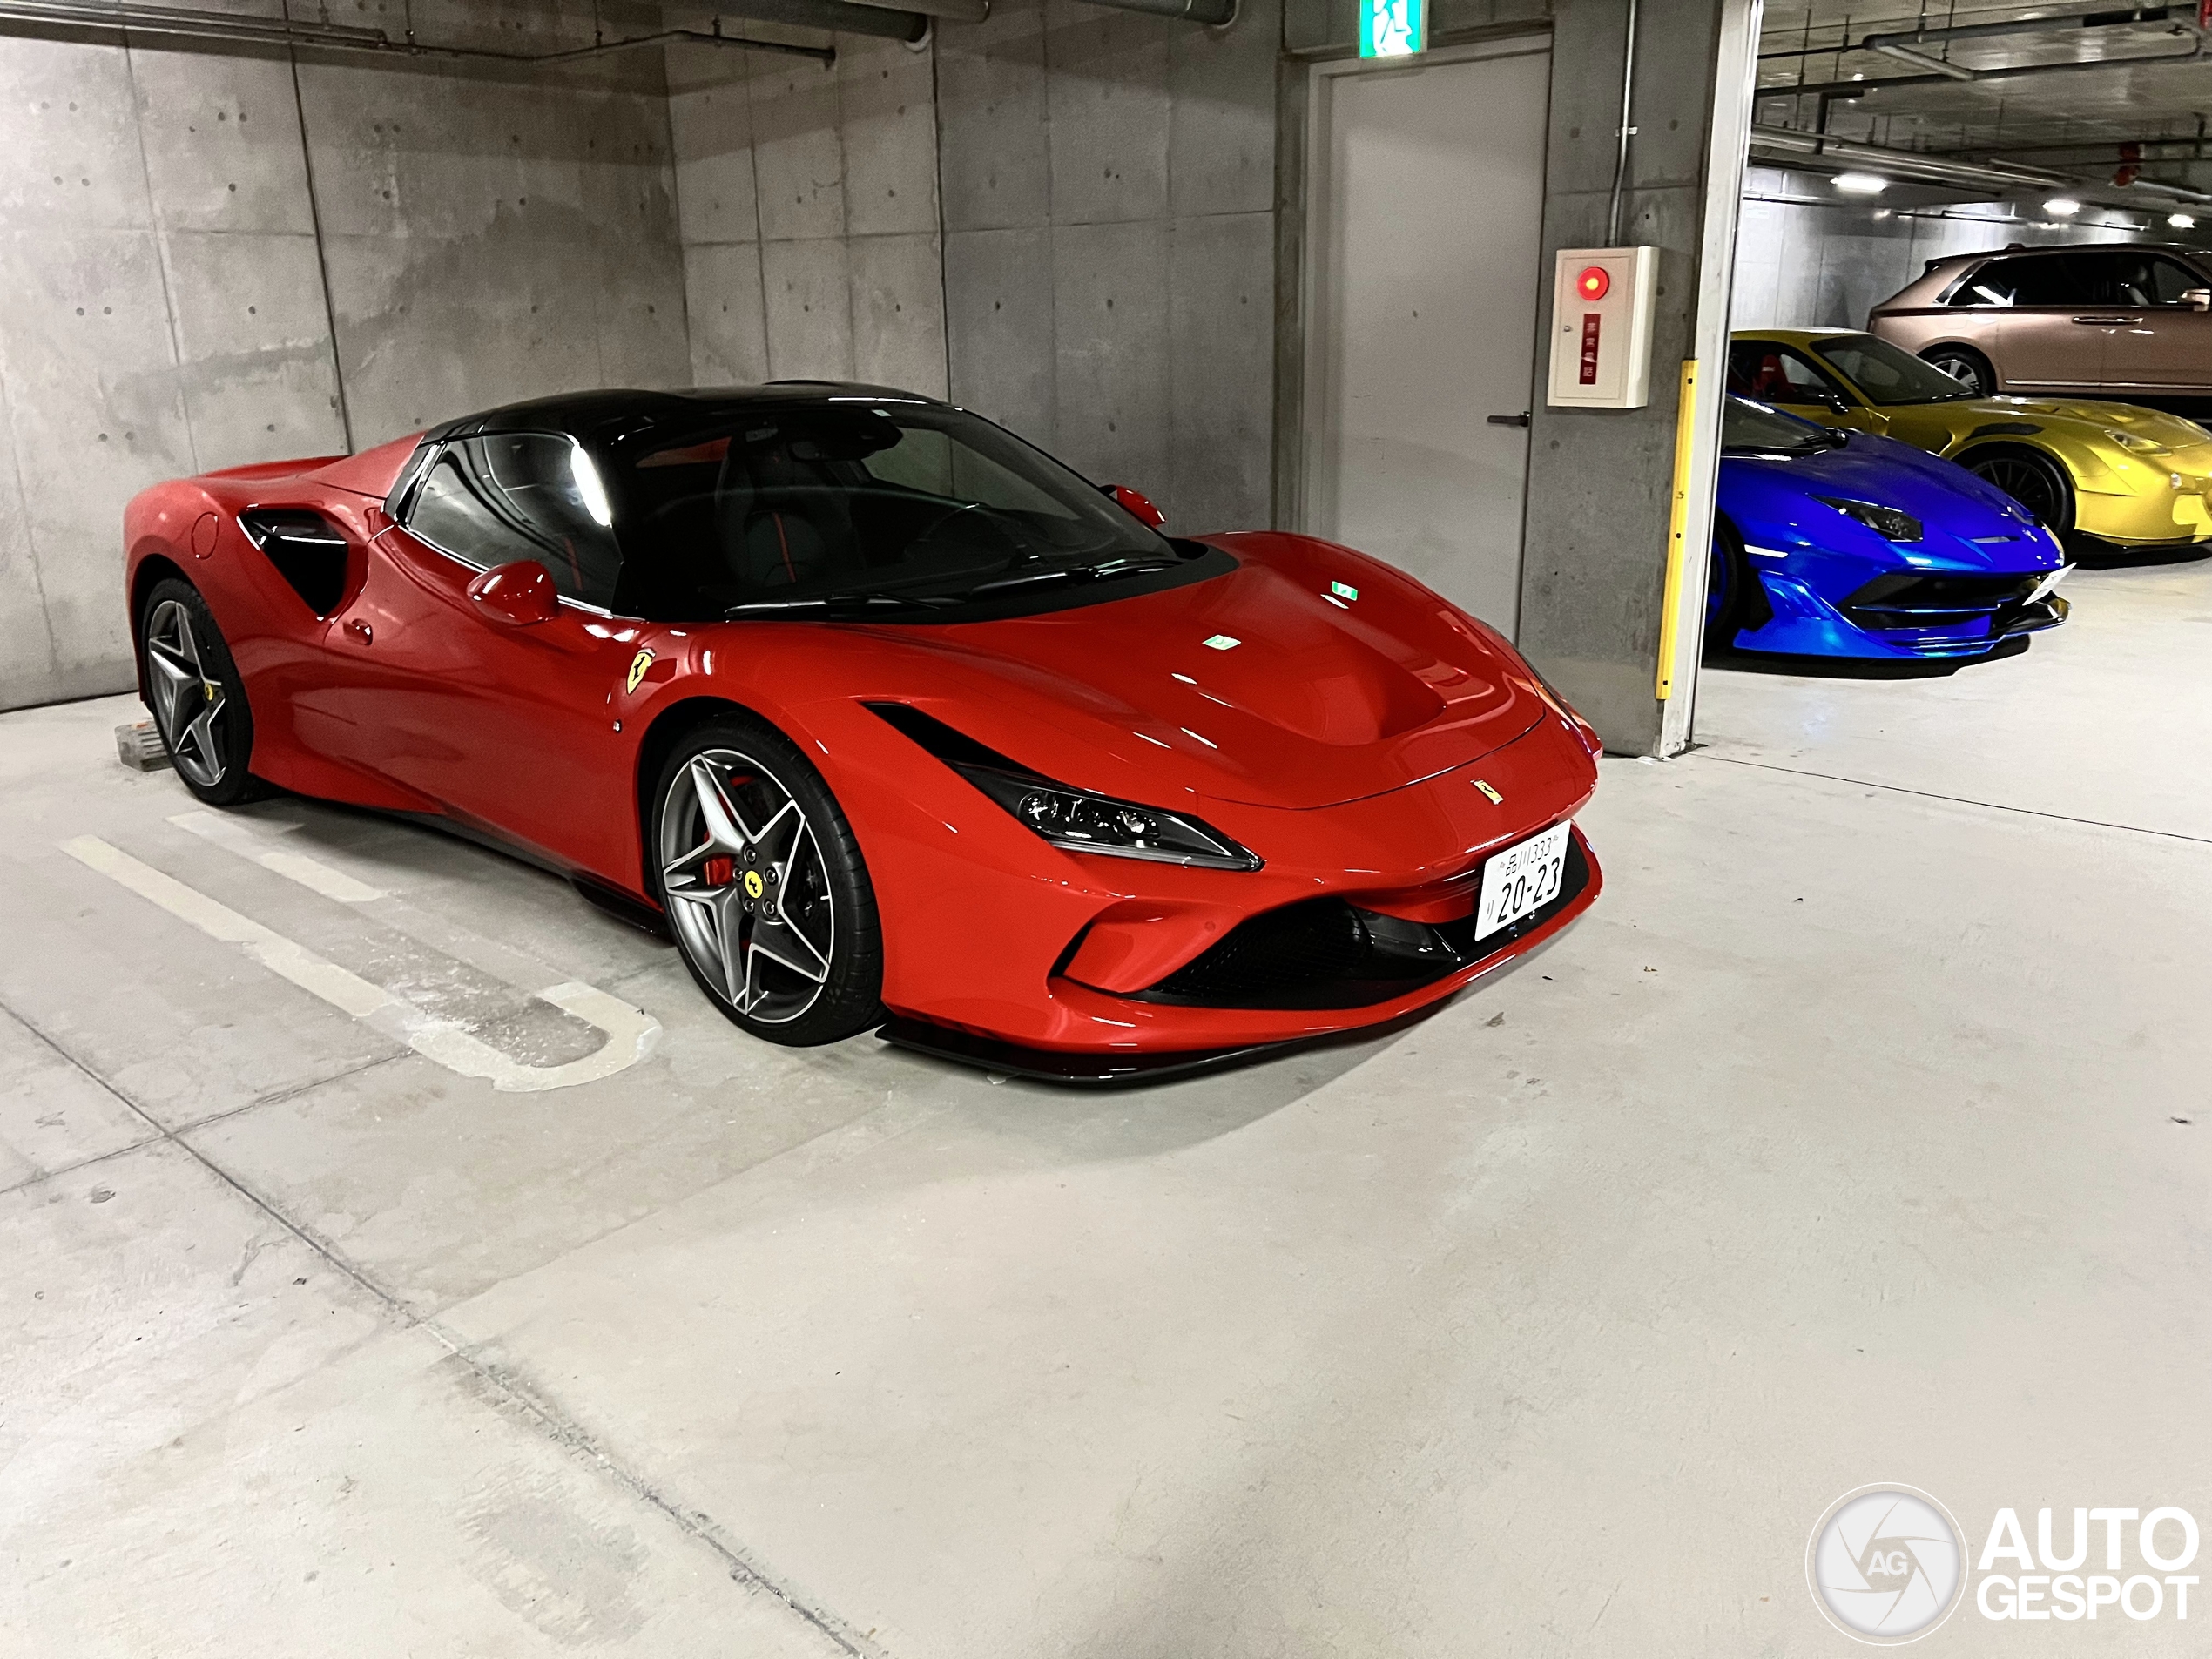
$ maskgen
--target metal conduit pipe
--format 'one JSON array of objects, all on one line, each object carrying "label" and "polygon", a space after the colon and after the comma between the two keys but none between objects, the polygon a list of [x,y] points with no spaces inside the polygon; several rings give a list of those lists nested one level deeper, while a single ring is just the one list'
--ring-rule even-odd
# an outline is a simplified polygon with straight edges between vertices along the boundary
[{"label": "metal conduit pipe", "polygon": [[1973,163],[1844,140],[1797,130],[1755,125],[1751,130],[1750,148],[1844,159],[1861,163],[1900,178],[1943,184],[1954,184],[2000,192],[2055,191],[2109,201],[2112,197],[2146,194],[2194,203],[2212,202],[2212,193],[2142,179],[2127,186],[2107,186],[2057,172],[1999,162]]},{"label": "metal conduit pipe", "polygon": [[1130,11],[1177,19],[1214,27],[1225,26],[1234,20],[1238,12],[1237,0],[1088,0],[1088,3]]},{"label": "metal conduit pipe", "polygon": [[[905,4],[891,9],[922,13],[937,19],[978,24],[987,20],[990,12],[990,0],[907,0]],[[853,3],[880,7],[880,0],[852,0]]]},{"label": "metal conduit pipe", "polygon": [[1784,84],[1757,87],[1757,98],[1822,95],[1850,98],[1886,89],[1938,84],[1963,80],[1985,82],[2078,72],[2144,67],[2194,61],[2204,56],[2204,38],[2196,36],[2191,51],[1962,71],[1960,66],[1946,64],[1943,72],[1813,83]]},{"label": "metal conduit pipe", "polygon": [[1856,51],[1881,51],[1884,44],[1906,45],[1963,39],[1994,38],[2019,34],[2142,24],[2148,23],[2172,23],[2194,30],[2195,24],[2195,6],[2157,6],[2026,17],[2005,21],[1972,24],[1939,26],[1869,33],[1855,47],[1847,39],[1824,45],[1781,49],[1759,53],[1760,61],[1837,55]]},{"label": "metal conduit pipe", "polygon": [[[835,50],[723,33],[718,17],[711,30],[673,29],[577,48],[535,53],[435,44],[410,37],[394,38],[380,30],[143,3],[136,0],[0,0],[0,34],[26,34],[43,28],[86,29],[245,46],[287,46],[375,55],[489,62],[526,66],[568,64],[668,43],[734,47],[804,57],[826,64],[835,62]],[[927,37],[931,20],[919,12],[829,0],[745,0],[741,14],[757,19],[915,43]]]},{"label": "metal conduit pipe", "polygon": [[1624,32],[1624,59],[1619,110],[1615,162],[1608,203],[1607,247],[1620,246],[1620,221],[1632,138],[1635,130],[1630,121],[1636,56],[1638,14],[1637,0],[1629,0]]}]

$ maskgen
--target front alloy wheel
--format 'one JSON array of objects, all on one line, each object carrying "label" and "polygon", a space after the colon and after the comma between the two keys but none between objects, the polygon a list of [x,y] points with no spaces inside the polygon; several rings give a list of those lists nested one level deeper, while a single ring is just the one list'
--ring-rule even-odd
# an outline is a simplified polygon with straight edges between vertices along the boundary
[{"label": "front alloy wheel", "polygon": [[2010,496],[2054,534],[2063,535],[2073,528],[2074,503],[2071,482],[2059,465],[2045,455],[2022,448],[1986,451],[1965,459],[1966,469]]},{"label": "front alloy wheel", "polygon": [[779,734],[763,730],[708,732],[685,745],[664,771],[656,813],[658,882],[668,920],[694,977],[730,1018],[755,1035],[791,1045],[819,1044],[853,1035],[880,1017],[880,955],[873,894],[850,830],[820,778]]}]

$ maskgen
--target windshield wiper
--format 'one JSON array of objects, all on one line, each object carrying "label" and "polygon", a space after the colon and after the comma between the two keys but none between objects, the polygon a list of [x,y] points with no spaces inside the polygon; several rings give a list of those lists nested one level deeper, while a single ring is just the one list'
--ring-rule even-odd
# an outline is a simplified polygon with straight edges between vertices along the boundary
[{"label": "windshield wiper", "polygon": [[723,614],[727,620],[752,615],[855,608],[863,609],[930,610],[953,602],[944,597],[925,597],[883,590],[847,590],[819,596],[745,602],[726,609]]},{"label": "windshield wiper", "polygon": [[1086,566],[1062,566],[1022,575],[999,577],[966,590],[961,597],[971,599],[1056,581],[1109,579],[1177,568],[1182,561],[1176,559],[1119,558]]}]

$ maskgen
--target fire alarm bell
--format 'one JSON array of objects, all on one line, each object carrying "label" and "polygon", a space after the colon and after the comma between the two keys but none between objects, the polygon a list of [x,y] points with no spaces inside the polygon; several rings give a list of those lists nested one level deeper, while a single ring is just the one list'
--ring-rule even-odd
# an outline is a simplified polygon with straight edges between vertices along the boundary
[{"label": "fire alarm bell", "polygon": [[1556,256],[1548,401],[1553,407],[1638,408],[1649,402],[1649,373],[1656,253],[1652,246],[1561,250]]}]

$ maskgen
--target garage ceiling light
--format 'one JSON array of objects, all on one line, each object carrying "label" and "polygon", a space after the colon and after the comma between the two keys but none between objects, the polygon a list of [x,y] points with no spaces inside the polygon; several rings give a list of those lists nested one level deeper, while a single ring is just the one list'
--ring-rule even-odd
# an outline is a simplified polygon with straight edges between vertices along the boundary
[{"label": "garage ceiling light", "polygon": [[2059,197],[2047,199],[2042,204],[2043,210],[2051,216],[2061,218],[2075,215],[2080,211],[2081,203],[2070,198]]},{"label": "garage ceiling light", "polygon": [[1850,172],[1837,174],[1832,182],[1838,191],[1848,194],[1865,195],[1876,195],[1886,189],[1890,181],[1885,177],[1868,172]]}]

